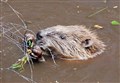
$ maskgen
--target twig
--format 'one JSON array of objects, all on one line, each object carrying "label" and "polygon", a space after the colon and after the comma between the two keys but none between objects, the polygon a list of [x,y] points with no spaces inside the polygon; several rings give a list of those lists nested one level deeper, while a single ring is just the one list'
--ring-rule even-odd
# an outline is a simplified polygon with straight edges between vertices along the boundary
[{"label": "twig", "polygon": [[21,28],[17,30],[17,29],[13,23],[10,24],[16,29],[16,31],[12,33],[14,33],[18,32],[23,38],[25,36],[19,32],[21,31],[19,30],[23,29]]},{"label": "twig", "polygon": [[[3,32],[4,34],[3,35],[7,35],[10,39],[18,43],[19,43],[19,42],[12,38],[7,34],[4,33],[5,28],[3,28]],[[17,35],[14,36],[16,36],[21,39],[23,39],[23,38]],[[13,32],[10,31],[11,34],[14,35],[13,33]],[[4,37],[5,36],[3,36],[3,37]]]},{"label": "twig", "polygon": [[6,36],[3,36],[12,42],[14,44],[23,52],[24,52],[20,46],[18,44],[11,40]]},{"label": "twig", "polygon": [[28,60],[29,68],[30,66],[31,76],[32,81],[33,79],[33,73],[32,66],[30,62],[31,61],[32,61],[31,58],[30,59],[28,54],[26,54],[26,52],[27,46],[26,48],[27,44],[26,46],[27,42],[27,38],[25,36],[24,38],[25,43],[24,50],[24,55],[26,55],[30,60]]},{"label": "twig", "polygon": [[[10,31],[14,28],[8,29],[6,29],[6,28],[2,26],[2,28],[5,28],[3,29],[7,31],[2,31],[3,33],[1,34],[4,34],[8,32],[9,32],[13,35],[17,36],[18,38],[23,39],[22,37],[17,35],[16,33],[15,35],[16,31],[14,32]],[[9,26],[3,25],[7,27]],[[19,29],[18,30],[19,32]],[[9,37],[10,37],[10,36],[9,35]]]},{"label": "twig", "polygon": [[0,31],[2,31],[1,35],[6,33],[12,30],[14,28],[11,28],[5,31],[3,31],[3,27],[1,27]]},{"label": "twig", "polygon": [[107,9],[109,7],[104,7],[106,8],[101,9],[98,11],[88,16],[89,17],[91,17]]},{"label": "twig", "polygon": [[7,70],[11,70],[12,71],[21,77],[29,82],[36,83],[38,83],[33,80],[21,74],[14,70],[10,68],[6,68]]},{"label": "twig", "polygon": [[[32,32],[35,36],[35,33],[31,30],[27,29],[27,26],[23,19],[21,18],[22,14],[21,14],[17,11],[9,4],[6,2],[5,2],[12,10],[21,21],[23,23],[24,27],[22,27],[26,30]],[[27,80],[28,81],[32,81],[32,83],[37,83],[35,82],[34,82],[33,77],[33,73],[32,66],[29,60],[28,61],[31,73],[31,80],[30,78],[26,78],[26,77],[20,74],[14,70],[11,70],[20,76],[21,77]],[[3,30],[3,36],[9,40],[20,48],[21,50],[21,47],[17,44],[16,43],[16,42],[19,43],[19,42],[9,36],[8,34],[4,33],[6,31],[4,29],[6,28],[2,27],[3,28],[2,32]],[[23,49],[22,52],[24,52],[24,56],[26,53],[26,43],[25,45],[24,51]],[[21,34],[18,30],[17,32]],[[29,57],[29,55],[25,55],[28,57]],[[14,33],[12,32],[10,31],[10,33]],[[16,31],[14,34],[15,36]],[[23,38],[21,37],[20,37],[21,39]],[[24,41],[26,42],[26,40]],[[16,27],[15,28],[16,30]],[[17,36],[18,36],[18,35],[17,34]]]},{"label": "twig", "polygon": [[24,21],[20,16],[21,15],[22,17],[22,14],[15,10],[11,5],[6,2],[6,3],[12,10],[21,21],[23,24],[25,29],[26,27],[27,29],[27,26]]}]

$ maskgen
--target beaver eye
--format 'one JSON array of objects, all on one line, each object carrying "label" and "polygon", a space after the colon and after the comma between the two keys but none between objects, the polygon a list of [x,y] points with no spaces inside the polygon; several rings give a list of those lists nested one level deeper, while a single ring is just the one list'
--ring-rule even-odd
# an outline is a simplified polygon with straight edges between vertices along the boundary
[{"label": "beaver eye", "polygon": [[67,36],[63,35],[58,36],[62,39],[66,39],[66,37]]},{"label": "beaver eye", "polygon": [[40,33],[39,31],[36,35],[37,39],[39,40],[43,38],[40,34]]}]

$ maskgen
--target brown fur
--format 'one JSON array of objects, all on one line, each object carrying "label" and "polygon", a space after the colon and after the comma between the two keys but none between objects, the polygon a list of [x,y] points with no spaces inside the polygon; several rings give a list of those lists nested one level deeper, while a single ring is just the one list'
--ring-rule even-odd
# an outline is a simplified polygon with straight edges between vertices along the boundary
[{"label": "brown fur", "polygon": [[[67,60],[87,60],[88,58],[92,58],[100,54],[105,50],[105,46],[103,42],[99,40],[95,33],[91,31],[90,30],[85,28],[85,26],[65,26],[57,25],[59,26],[55,26],[39,31],[37,34],[37,40],[37,44],[42,48],[45,53],[46,51],[46,50],[50,49],[54,55],[58,57],[59,58]],[[38,37],[42,37],[40,38],[38,38]]]}]

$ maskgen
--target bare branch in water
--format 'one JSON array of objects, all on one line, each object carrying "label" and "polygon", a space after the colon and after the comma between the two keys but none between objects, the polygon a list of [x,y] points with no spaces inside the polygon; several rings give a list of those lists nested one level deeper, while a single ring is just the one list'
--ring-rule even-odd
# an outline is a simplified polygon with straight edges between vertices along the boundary
[{"label": "bare branch in water", "polygon": [[[10,40],[13,44],[17,45],[17,46],[25,55],[25,50],[22,49],[20,45],[19,41],[15,40],[14,38],[10,37],[11,36],[7,34],[7,32],[11,33],[11,34],[16,36],[18,39],[18,37],[23,40],[23,37],[22,32],[21,34],[19,30],[21,30],[21,28],[17,30],[13,23],[10,24],[13,26],[13,27],[9,29],[9,28],[9,24],[8,26],[6,25],[4,26],[8,27],[8,29],[6,29],[6,28],[2,26],[2,29],[1,30],[4,38],[5,36],[6,40],[7,38],[9,42]],[[11,71],[13,71],[21,77],[30,82],[31,81],[33,83],[37,83],[33,81],[33,73],[32,66],[30,61],[28,61],[31,73],[30,77],[31,76],[32,77],[28,79],[28,78],[20,74],[14,70]],[[14,28],[16,31],[14,32],[10,31]],[[20,36],[16,34],[17,32],[21,35]],[[26,30],[33,32],[31,30],[27,29]],[[29,55],[26,56],[29,57]],[[24,29],[25,29],[25,28],[24,27]],[[21,36],[22,36],[22,37],[21,38]]]},{"label": "bare branch in water", "polygon": [[87,17],[91,17],[107,9],[109,7],[106,7],[99,10],[100,11],[95,12]]},{"label": "bare branch in water", "polygon": [[34,83],[38,83],[36,82],[30,78],[27,77],[14,70],[10,68],[7,68],[7,70],[10,70],[17,74],[19,76],[26,80],[26,81]]},{"label": "bare branch in water", "polygon": [[[2,34],[4,38],[8,39],[8,43],[10,41],[11,42],[17,46],[24,54],[26,56],[30,59],[28,61],[29,65],[31,74],[30,76],[32,77],[28,78],[26,77],[16,71],[12,69],[12,71],[19,75],[21,77],[29,82],[36,83],[38,83],[34,81],[33,78],[33,67],[32,69],[33,63],[29,55],[26,55],[26,44],[24,49],[22,49],[22,47],[18,40],[17,40],[13,38],[9,35],[7,34],[10,33],[18,38],[21,38],[19,39],[24,40],[24,34],[21,33],[20,30],[23,29],[26,31],[30,32],[35,35],[35,34],[32,30],[28,29],[26,24],[22,18],[22,14],[20,13],[16,10],[8,3],[6,2],[9,0],[0,0],[3,2],[7,4],[12,10],[15,14],[20,20],[23,24],[23,26],[18,24],[11,23],[7,23],[3,25],[3,24],[1,21],[0,24],[1,22],[0,27],[3,29],[0,29],[1,33],[2,32],[1,36]],[[0,21],[1,20],[5,17],[0,17]],[[19,26],[21,28],[17,29],[19,28],[15,26]],[[15,31],[11,31],[14,29],[15,29]],[[15,33],[19,33],[19,35],[17,34]],[[9,26],[12,25],[12,27]],[[9,70],[11,70],[10,68]],[[9,25],[6,25],[7,24]],[[26,43],[26,40],[25,41]]]},{"label": "bare branch in water", "polygon": [[6,3],[12,10],[21,21],[23,24],[25,29],[26,27],[27,29],[27,26],[23,19],[21,18],[22,16],[22,14],[15,10],[10,4],[6,2]]}]

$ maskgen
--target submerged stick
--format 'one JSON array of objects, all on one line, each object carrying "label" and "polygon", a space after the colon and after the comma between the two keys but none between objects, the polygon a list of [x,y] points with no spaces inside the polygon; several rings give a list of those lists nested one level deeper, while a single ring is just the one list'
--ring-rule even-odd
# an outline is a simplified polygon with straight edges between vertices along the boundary
[{"label": "submerged stick", "polygon": [[17,74],[19,76],[26,80],[26,81],[34,83],[38,83],[36,82],[30,78],[27,77],[14,70],[10,68],[5,68],[8,70],[10,70]]},{"label": "submerged stick", "polygon": [[91,17],[107,9],[109,7],[106,7],[99,10],[100,11],[95,12],[87,17]]}]

